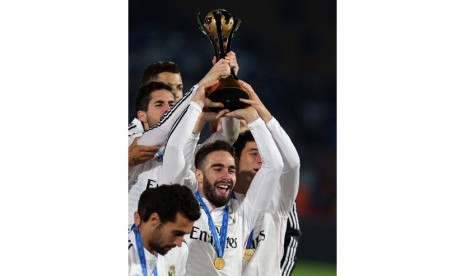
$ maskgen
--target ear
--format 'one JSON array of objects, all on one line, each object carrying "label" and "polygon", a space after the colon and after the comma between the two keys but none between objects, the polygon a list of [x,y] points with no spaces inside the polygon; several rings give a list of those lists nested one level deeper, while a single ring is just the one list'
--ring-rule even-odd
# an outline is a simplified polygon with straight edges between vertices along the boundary
[{"label": "ear", "polygon": [[160,223],[160,218],[158,214],[155,212],[151,214],[149,218],[148,223],[149,223],[153,226],[155,227],[159,225],[161,222]]},{"label": "ear", "polygon": [[143,123],[147,123],[147,115],[145,111],[140,110],[138,111],[137,112],[137,118]]},{"label": "ear", "polygon": [[134,213],[134,223],[136,226],[140,226],[140,221],[141,223],[140,217],[137,211],[135,212]]},{"label": "ear", "polygon": [[202,171],[198,169],[196,169],[195,174],[196,179],[198,183],[203,183],[203,178],[204,176]]}]

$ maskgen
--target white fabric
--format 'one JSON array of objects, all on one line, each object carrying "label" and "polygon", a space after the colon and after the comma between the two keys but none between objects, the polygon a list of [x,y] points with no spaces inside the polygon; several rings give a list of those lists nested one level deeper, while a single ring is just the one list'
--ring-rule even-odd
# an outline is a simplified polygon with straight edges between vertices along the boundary
[{"label": "white fabric", "polygon": [[144,132],[138,141],[138,145],[155,146],[161,146],[166,144],[168,138],[173,126],[180,115],[187,107],[190,103],[191,99],[198,89],[198,85],[194,85],[183,97],[181,100],[176,103],[174,107],[163,116],[158,124],[154,127]]},{"label": "white fabric", "polygon": [[[223,270],[217,270],[212,263],[217,256],[217,254],[213,245],[211,233],[208,224],[208,218],[204,210],[201,208],[201,218],[194,223],[193,230],[185,238],[189,246],[189,254],[187,264],[186,275],[241,275],[243,246],[245,247],[246,239],[251,230],[256,223],[260,213],[270,207],[270,199],[273,195],[276,188],[272,185],[277,185],[277,181],[271,181],[280,177],[283,165],[279,152],[271,136],[262,119],[258,119],[248,125],[257,143],[263,162],[262,167],[255,176],[245,197],[230,200],[228,204],[229,208],[229,214],[227,238],[224,254],[225,266]],[[220,232],[222,223],[223,213],[223,207],[213,209],[207,199],[203,199],[210,211],[213,220],[218,232]]]},{"label": "white fabric", "polygon": [[[135,166],[129,167],[129,175],[128,212],[128,222],[131,226],[134,222],[134,214],[137,210],[138,202],[140,196],[144,190],[150,187],[156,187],[162,184],[167,184],[178,183],[188,185],[194,192],[197,188],[194,174],[189,167],[183,169],[178,163],[170,161],[178,158],[185,159],[187,154],[183,149],[188,148],[183,146],[190,136],[194,127],[195,123],[201,112],[200,106],[196,102],[191,102],[188,107],[185,113],[178,114],[183,117],[189,118],[189,120],[176,120],[174,124],[173,130],[165,149],[164,161],[160,162],[155,159],[149,160],[141,164]],[[187,244],[183,242],[182,247],[178,247],[171,249],[165,256],[167,267],[175,266],[176,270],[176,275],[184,275],[187,260],[188,250]],[[133,131],[133,138],[137,132]],[[130,135],[129,139],[133,139]],[[133,143],[129,140],[129,144]]]},{"label": "white fabric", "polygon": [[[170,143],[177,143],[178,136],[173,135],[167,145],[165,152],[164,162],[160,162],[154,159],[149,160],[145,162],[129,168],[129,180],[130,189],[128,195],[128,222],[131,226],[134,222],[134,213],[137,211],[138,203],[140,196],[144,190],[150,187],[156,187],[163,184],[176,183],[162,179],[174,179],[178,170],[171,168],[169,160],[172,159],[173,150],[169,147]],[[176,275],[184,275],[187,260],[188,250],[187,244],[183,242],[181,247],[176,247],[172,249],[165,255],[167,268],[168,269],[172,266],[174,266],[176,270]],[[192,102],[184,115],[187,116],[198,117],[201,111],[199,106]],[[164,172],[165,178],[160,176]],[[193,173],[188,176],[194,177]],[[183,127],[181,124],[176,127]]]},{"label": "white fabric", "polygon": [[280,264],[284,250],[284,241],[288,217],[298,192],[300,167],[300,160],[297,151],[294,146],[289,137],[279,124],[277,120],[274,118],[267,123],[267,126],[270,131],[275,142],[278,147],[284,163],[283,171],[279,179],[278,188],[275,193],[272,200],[272,209],[263,212],[254,228],[253,247],[255,251],[252,257],[249,261],[243,260],[243,271],[242,275],[253,276],[259,275],[268,276],[281,276]]}]

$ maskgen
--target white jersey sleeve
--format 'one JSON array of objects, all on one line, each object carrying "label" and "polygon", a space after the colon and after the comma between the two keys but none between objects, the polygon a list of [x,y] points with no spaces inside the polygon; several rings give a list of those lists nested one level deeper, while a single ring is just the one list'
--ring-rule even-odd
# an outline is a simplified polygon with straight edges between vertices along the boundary
[{"label": "white jersey sleeve", "polygon": [[240,122],[238,119],[230,117],[225,117],[220,119],[221,121],[221,129],[218,131],[214,133],[208,138],[205,140],[203,144],[211,143],[217,141],[224,141],[232,145],[237,139],[239,134],[240,128]]},{"label": "white jersey sleeve", "polygon": [[163,116],[158,124],[154,127],[143,133],[143,134],[138,141],[138,145],[155,146],[165,145],[170,134],[178,118],[185,110],[188,106],[193,96],[196,92],[198,88],[198,85],[194,85],[172,109]]},{"label": "white jersey sleeve", "polygon": [[[160,175],[160,183],[167,184],[171,184],[176,183],[185,184],[184,179],[187,171],[190,167],[191,164],[187,162],[184,153],[186,151],[190,151],[185,146],[191,136],[193,129],[202,110],[200,106],[195,102],[191,102],[186,112],[182,116],[169,138],[165,151],[164,158]],[[195,191],[196,187],[190,186],[191,190]],[[195,144],[193,146],[195,149]]]},{"label": "white jersey sleeve", "polygon": [[128,127],[128,147],[130,146],[136,137],[140,137],[144,132],[142,124],[137,118],[134,118]]},{"label": "white jersey sleeve", "polygon": [[261,156],[262,161],[262,165],[260,169],[254,177],[244,199],[244,208],[247,208],[246,212],[249,229],[253,228],[260,212],[271,207],[271,198],[275,195],[278,183],[277,179],[279,179],[283,169],[283,161],[276,145],[272,137],[263,120],[260,118],[248,125],[249,128],[254,138]]},{"label": "white jersey sleeve", "polygon": [[277,191],[273,199],[273,207],[280,211],[283,215],[287,216],[292,209],[292,207],[297,195],[299,186],[300,166],[300,159],[297,151],[290,138],[281,126],[277,120],[273,117],[267,124],[268,129],[269,129],[282,157],[284,165]]}]

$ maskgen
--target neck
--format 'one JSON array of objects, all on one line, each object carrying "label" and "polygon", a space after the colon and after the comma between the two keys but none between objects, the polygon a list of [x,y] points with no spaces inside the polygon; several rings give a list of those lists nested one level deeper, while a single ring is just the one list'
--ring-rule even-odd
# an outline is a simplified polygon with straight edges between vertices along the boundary
[{"label": "neck", "polygon": [[151,248],[148,238],[147,239],[148,235],[144,232],[146,232],[145,225],[146,224],[142,224],[139,226],[139,230],[141,237],[142,243],[144,248],[151,253],[151,254],[156,255],[156,254],[153,248]]},{"label": "neck", "polygon": [[246,194],[250,186],[250,182],[244,179],[245,178],[238,177],[236,183],[235,188],[234,186],[234,191],[241,194]]},{"label": "neck", "polygon": [[199,193],[202,198],[203,198],[204,202],[207,201],[209,201],[207,202],[211,205],[212,209],[213,209],[225,206],[226,204],[227,206],[227,203],[223,205],[219,206],[217,206],[210,201],[204,194],[203,191],[199,190]]}]

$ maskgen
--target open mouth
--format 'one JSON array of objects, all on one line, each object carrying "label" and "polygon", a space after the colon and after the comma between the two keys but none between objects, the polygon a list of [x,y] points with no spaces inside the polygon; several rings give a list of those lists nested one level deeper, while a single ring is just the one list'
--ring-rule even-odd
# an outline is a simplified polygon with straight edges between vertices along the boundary
[{"label": "open mouth", "polygon": [[228,195],[230,188],[231,190],[231,185],[227,183],[220,183],[216,185],[216,190],[219,195],[226,196]]}]

